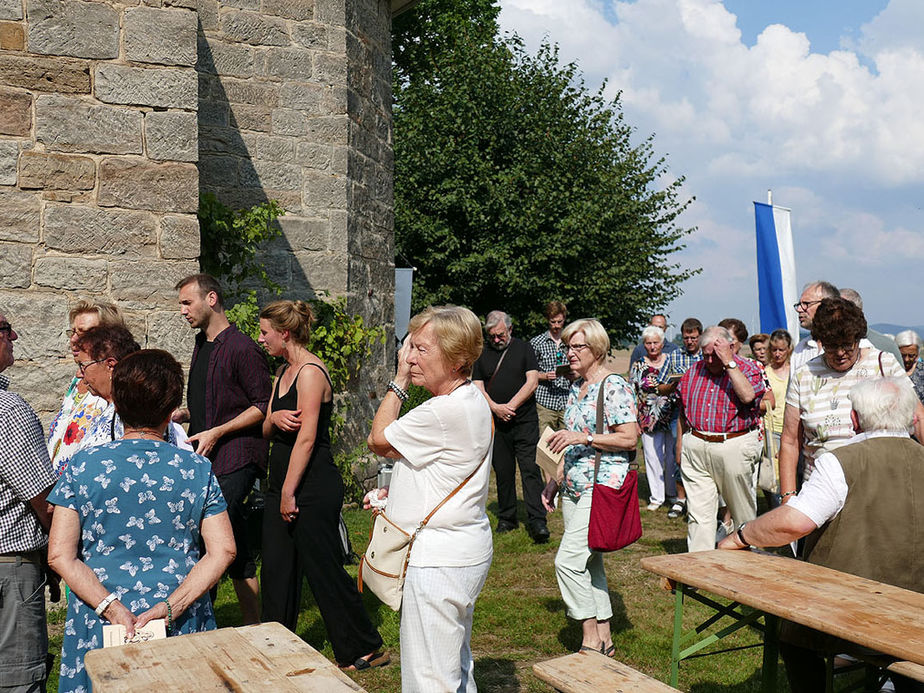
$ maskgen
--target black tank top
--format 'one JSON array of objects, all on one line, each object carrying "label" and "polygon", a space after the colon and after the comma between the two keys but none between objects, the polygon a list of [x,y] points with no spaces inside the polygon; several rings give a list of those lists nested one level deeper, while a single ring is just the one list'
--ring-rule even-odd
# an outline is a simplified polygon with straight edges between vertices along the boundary
[{"label": "black tank top", "polygon": [[[330,448],[330,423],[333,407],[333,400],[326,402],[322,402],[318,414],[317,430],[312,455],[299,487],[300,490],[307,479],[327,472],[326,467],[336,470]],[[277,429],[274,437],[269,459],[269,491],[280,492],[285,480],[290,456],[298,435],[298,431],[287,432]],[[272,401],[272,411],[298,410],[297,385],[301,367],[288,390],[283,394],[279,393],[282,374],[277,378]],[[319,364],[309,363],[302,365],[316,367],[322,372],[333,390],[331,381],[325,370]]]}]

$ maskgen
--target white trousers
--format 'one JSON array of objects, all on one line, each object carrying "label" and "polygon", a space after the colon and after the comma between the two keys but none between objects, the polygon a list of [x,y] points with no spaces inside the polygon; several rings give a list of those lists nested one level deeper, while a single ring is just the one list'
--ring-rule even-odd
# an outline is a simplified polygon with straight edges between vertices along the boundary
[{"label": "white trousers", "polygon": [[645,467],[650,492],[649,499],[650,503],[663,504],[666,497],[676,497],[675,467],[675,438],[670,430],[659,429],[652,432],[643,432],[641,436]]},{"label": "white trousers", "polygon": [[688,529],[688,548],[689,552],[715,549],[716,544],[717,516],[719,504],[719,493],[723,497],[731,513],[735,528],[756,517],[756,481],[757,467],[762,449],[756,430],[722,442],[707,442],[688,432],[683,435],[682,446],[681,473],[687,497]]},{"label": "white trousers", "polygon": [[491,560],[474,566],[454,567],[409,567],[406,574],[401,610],[400,631],[402,693],[475,693],[474,665],[470,646],[474,605],[487,577]]},{"label": "white trousers", "polygon": [[565,494],[561,496],[564,530],[555,563],[557,581],[570,618],[581,621],[592,618],[602,621],[613,617],[602,553],[591,551],[588,546],[588,532],[592,493],[584,492],[576,502]]}]

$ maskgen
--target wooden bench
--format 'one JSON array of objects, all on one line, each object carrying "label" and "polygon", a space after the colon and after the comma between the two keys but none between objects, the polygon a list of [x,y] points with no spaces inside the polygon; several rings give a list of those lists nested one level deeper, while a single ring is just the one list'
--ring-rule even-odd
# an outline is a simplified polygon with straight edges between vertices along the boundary
[{"label": "wooden bench", "polygon": [[679,693],[677,689],[641,673],[627,665],[598,653],[584,651],[537,663],[532,668],[537,677],[563,693],[664,693],[668,692]]}]

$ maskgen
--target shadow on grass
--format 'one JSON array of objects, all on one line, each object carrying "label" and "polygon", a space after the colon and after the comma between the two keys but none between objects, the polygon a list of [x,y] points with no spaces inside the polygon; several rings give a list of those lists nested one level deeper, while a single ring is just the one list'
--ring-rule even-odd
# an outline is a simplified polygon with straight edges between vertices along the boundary
[{"label": "shadow on grass", "polygon": [[[726,684],[709,681],[693,684],[689,689],[689,693],[758,693],[762,686],[761,671],[758,667],[748,679],[732,684]],[[788,693],[790,690],[782,662],[779,667],[776,685],[774,690],[780,693]],[[681,669],[681,680],[684,675]]]},{"label": "shadow on grass", "polygon": [[[610,621],[610,627],[611,633],[616,634],[629,630],[633,627],[629,619],[624,601],[620,593],[610,590],[609,594],[613,615]],[[580,648],[583,637],[581,622],[567,618],[564,627],[559,630],[558,641],[566,650],[576,651]],[[543,608],[550,613],[560,613],[565,611],[565,602],[560,598],[547,598],[542,601]]]},{"label": "shadow on grass", "polygon": [[482,657],[475,660],[474,675],[477,687],[482,690],[491,691],[495,693],[515,693],[521,690],[522,688],[517,676],[517,668],[514,660],[501,658]]},{"label": "shadow on grass", "polygon": [[687,540],[685,536],[681,538],[671,538],[663,539],[660,543],[665,553],[672,554],[687,553]]}]

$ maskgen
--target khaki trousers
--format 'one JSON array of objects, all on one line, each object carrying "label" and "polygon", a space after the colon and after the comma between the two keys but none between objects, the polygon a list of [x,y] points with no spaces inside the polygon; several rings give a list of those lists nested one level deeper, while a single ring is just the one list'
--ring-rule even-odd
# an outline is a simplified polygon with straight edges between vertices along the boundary
[{"label": "khaki trousers", "polygon": [[540,437],[546,426],[550,427],[555,431],[564,429],[563,412],[549,409],[537,403],[536,407],[539,419],[539,429]]},{"label": "khaki trousers", "polygon": [[722,442],[707,442],[687,432],[682,437],[681,473],[687,497],[688,525],[688,548],[689,552],[711,550],[716,547],[717,516],[720,493],[730,510],[735,528],[756,518],[756,475],[762,447],[758,439],[759,434],[757,430]]}]

